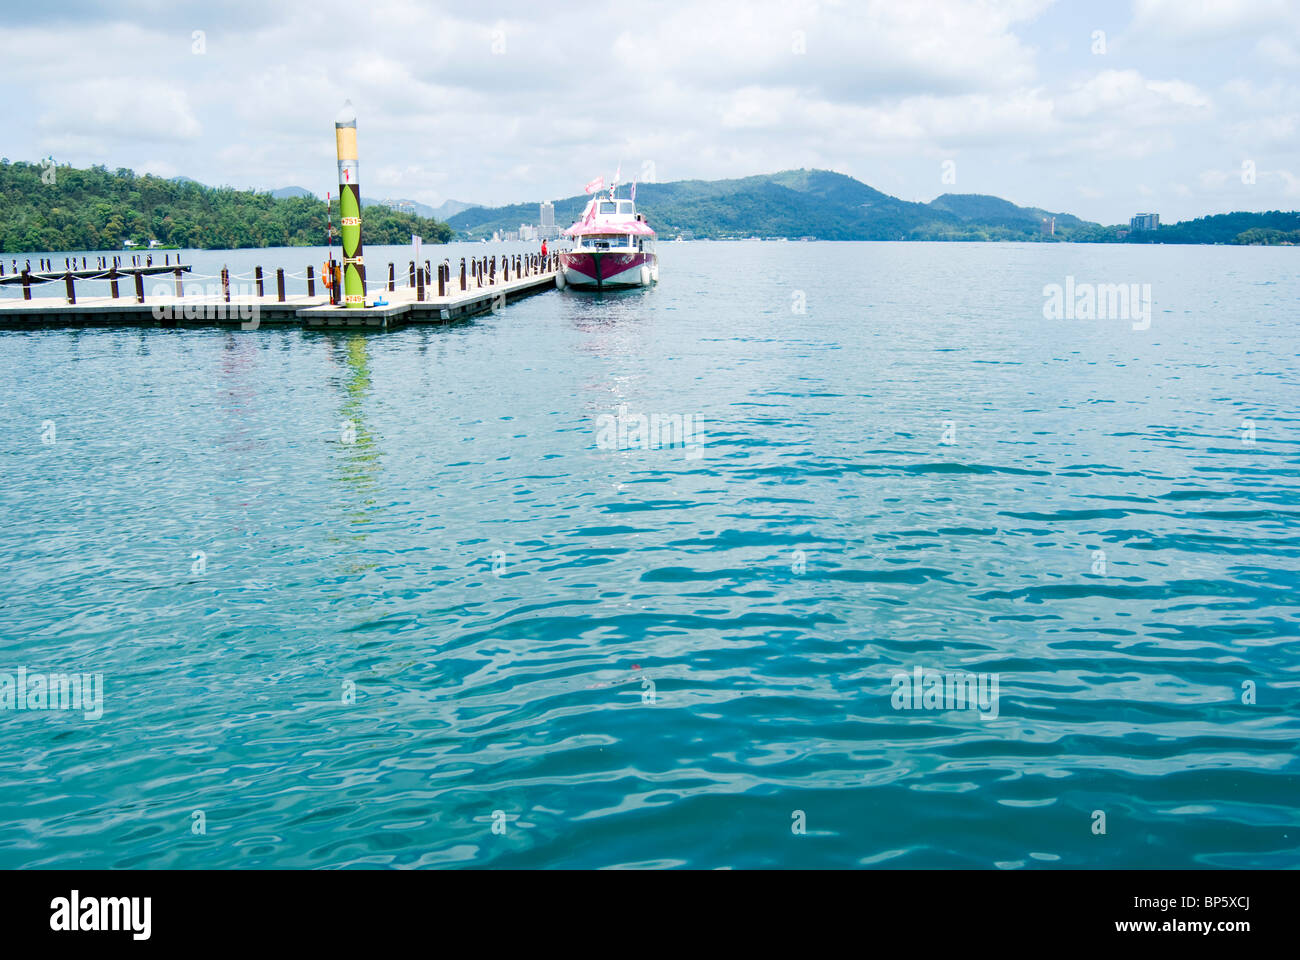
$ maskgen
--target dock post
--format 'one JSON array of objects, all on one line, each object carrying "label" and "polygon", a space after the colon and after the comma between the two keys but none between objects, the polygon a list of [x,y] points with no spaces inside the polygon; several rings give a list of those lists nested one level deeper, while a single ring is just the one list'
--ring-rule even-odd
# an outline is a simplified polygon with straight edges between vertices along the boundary
[{"label": "dock post", "polygon": [[135,278],[136,302],[142,305],[145,301],[143,279],[143,271],[137,271],[134,276]]},{"label": "dock post", "polygon": [[308,265],[306,269],[306,273],[307,293],[308,297],[315,297],[315,285],[314,270],[313,266]]},{"label": "dock post", "polygon": [[259,299],[264,295],[263,280],[263,272],[262,267],[259,265],[255,267],[256,294]]},{"label": "dock post", "polygon": [[114,299],[119,298],[118,275],[117,266],[115,262],[109,269],[109,275],[111,295]]},{"label": "dock post", "polygon": [[395,265],[391,261],[389,264],[388,281],[388,292],[395,292]]},{"label": "dock post", "polygon": [[30,277],[30,271],[29,267],[25,267],[22,273],[23,292],[24,300],[31,300]]},{"label": "dock post", "polygon": [[221,279],[224,301],[228,303],[230,300],[229,275],[228,268],[224,265],[221,271]]},{"label": "dock post", "polygon": [[465,291],[467,287],[466,274],[466,262],[465,258],[461,258],[460,267],[460,290]]},{"label": "dock post", "polygon": [[66,297],[68,303],[75,305],[76,301],[73,276],[70,270],[65,273]]},{"label": "dock post", "polygon": [[446,296],[446,287],[445,282],[448,269],[449,269],[445,263],[439,265],[438,272],[438,296],[441,298]]},{"label": "dock post", "polygon": [[174,272],[175,282],[175,293],[178,298],[183,298],[184,294],[183,289],[182,271],[180,267],[177,267]]},{"label": "dock post", "polygon": [[417,275],[416,298],[418,302],[423,302],[425,298],[425,274],[423,270],[420,270]]},{"label": "dock post", "polygon": [[432,285],[432,272],[430,264],[430,260],[426,259],[424,266],[424,276],[426,285]]},{"label": "dock post", "polygon": [[285,302],[285,278],[283,268],[277,268],[277,300],[282,303]]},{"label": "dock post", "polygon": [[413,259],[412,261],[409,261],[409,270],[408,287],[415,288],[415,263]]},{"label": "dock post", "polygon": [[489,285],[494,285],[496,281],[495,279],[497,262],[496,256],[495,255],[491,258],[489,270]]}]

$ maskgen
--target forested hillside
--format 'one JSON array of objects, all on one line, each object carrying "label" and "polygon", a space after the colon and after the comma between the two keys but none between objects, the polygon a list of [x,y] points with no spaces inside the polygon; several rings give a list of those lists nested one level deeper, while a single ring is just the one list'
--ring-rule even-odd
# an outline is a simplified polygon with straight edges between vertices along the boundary
[{"label": "forested hillside", "polygon": [[[268,193],[209,187],[184,179],[168,180],[123,169],[54,167],[18,162],[0,164],[0,252],[120,249],[126,239],[145,247],[153,239],[165,245],[211,249],[321,245],[326,241],[326,203],[313,197],[274,198]],[[449,226],[437,221],[376,206],[364,209],[363,240],[368,245],[408,243],[413,232],[428,242],[445,242],[453,236]],[[336,197],[333,204],[333,223],[337,231],[339,219]]]}]

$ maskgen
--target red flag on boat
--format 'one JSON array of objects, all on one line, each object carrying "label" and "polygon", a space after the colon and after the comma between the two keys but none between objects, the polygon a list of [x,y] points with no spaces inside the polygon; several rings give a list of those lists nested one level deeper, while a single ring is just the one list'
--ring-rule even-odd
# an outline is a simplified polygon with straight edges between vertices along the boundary
[{"label": "red flag on boat", "polygon": [[637,183],[635,178],[631,186],[630,197],[631,200],[635,201],[636,193],[636,189]]},{"label": "red flag on boat", "polygon": [[602,189],[604,185],[604,180],[603,175],[594,179],[587,184],[585,190],[586,194],[591,194]]}]

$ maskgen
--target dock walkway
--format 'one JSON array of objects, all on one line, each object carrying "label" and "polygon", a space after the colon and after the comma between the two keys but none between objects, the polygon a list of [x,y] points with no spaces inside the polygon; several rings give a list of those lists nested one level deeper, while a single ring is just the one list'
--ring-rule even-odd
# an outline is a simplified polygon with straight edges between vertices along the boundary
[{"label": "dock walkway", "polygon": [[555,287],[556,265],[552,256],[544,262],[537,258],[521,268],[512,266],[506,280],[504,257],[501,269],[471,269],[465,276],[465,289],[461,290],[461,276],[450,271],[443,284],[446,293],[439,297],[437,282],[429,272],[424,275],[433,282],[387,286],[392,282],[370,282],[366,307],[350,308],[331,304],[323,284],[308,283],[311,294],[292,295],[277,291],[267,295],[212,292],[229,288],[227,283],[204,288],[187,277],[190,291],[178,297],[174,293],[124,297],[98,296],[0,297],[0,328],[132,326],[183,327],[237,326],[246,329],[294,324],[310,328],[368,328],[387,329],[410,324],[446,322],[495,311],[516,300]]}]

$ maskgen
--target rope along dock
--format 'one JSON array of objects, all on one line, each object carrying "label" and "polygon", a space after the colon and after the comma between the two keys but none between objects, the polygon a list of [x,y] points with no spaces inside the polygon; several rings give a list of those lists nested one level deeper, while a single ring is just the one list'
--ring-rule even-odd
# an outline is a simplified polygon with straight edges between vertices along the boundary
[{"label": "rope along dock", "polygon": [[[8,275],[0,283],[24,283],[24,298],[0,297],[0,328],[131,326],[182,327],[239,326],[246,329],[294,324],[312,328],[361,327],[387,329],[408,324],[446,322],[500,309],[508,303],[555,286],[557,255],[520,254],[460,260],[456,268],[447,260],[435,266],[426,261],[420,269],[412,262],[399,285],[392,262],[388,265],[388,281],[359,308],[333,304],[327,284],[319,281],[310,265],[303,274],[286,274],[281,268],[268,278],[259,265],[250,275],[195,275],[187,264]],[[110,281],[112,296],[76,296],[75,280]],[[166,295],[155,285],[146,296],[144,276],[171,274]],[[62,285],[61,296],[31,297],[32,287],[50,283]],[[135,285],[129,296],[118,296],[117,280],[128,280]],[[286,292],[288,280],[305,284],[305,292],[293,294]]]}]

